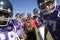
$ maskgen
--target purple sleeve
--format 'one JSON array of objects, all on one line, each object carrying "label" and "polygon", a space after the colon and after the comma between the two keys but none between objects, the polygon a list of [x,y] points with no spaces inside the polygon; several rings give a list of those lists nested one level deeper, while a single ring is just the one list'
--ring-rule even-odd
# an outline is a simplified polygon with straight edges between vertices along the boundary
[{"label": "purple sleeve", "polygon": [[22,33],[22,27],[20,25],[18,29],[17,27],[17,34],[19,37]]},{"label": "purple sleeve", "polygon": [[23,31],[21,24],[19,23],[18,22],[15,18],[14,23],[15,27],[16,25],[16,32],[19,37],[22,33],[22,29]]}]

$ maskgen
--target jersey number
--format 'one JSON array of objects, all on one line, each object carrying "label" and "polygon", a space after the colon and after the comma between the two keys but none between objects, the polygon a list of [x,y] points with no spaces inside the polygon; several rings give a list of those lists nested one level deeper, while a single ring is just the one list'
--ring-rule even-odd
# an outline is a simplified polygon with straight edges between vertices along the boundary
[{"label": "jersey number", "polygon": [[[16,37],[14,32],[8,32],[8,40],[15,40]],[[5,40],[6,39],[5,34],[2,34],[1,32],[0,36],[0,40]]]},{"label": "jersey number", "polygon": [[53,29],[53,31],[56,31],[56,21],[51,21],[50,19],[49,24],[50,25],[52,25]]},{"label": "jersey number", "polygon": [[48,22],[46,20],[46,24],[47,26],[49,22],[50,27],[51,25],[53,29],[53,31],[56,31],[56,21],[49,20]]}]

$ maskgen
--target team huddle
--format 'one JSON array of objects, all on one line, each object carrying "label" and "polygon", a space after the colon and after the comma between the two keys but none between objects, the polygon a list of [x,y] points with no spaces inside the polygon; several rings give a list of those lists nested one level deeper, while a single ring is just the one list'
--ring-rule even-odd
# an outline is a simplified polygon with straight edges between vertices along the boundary
[{"label": "team huddle", "polygon": [[[30,12],[28,12],[25,18],[25,13],[21,13],[21,15],[19,11],[18,10],[15,16],[15,19],[12,19],[14,13],[13,12],[13,7],[9,0],[0,0],[0,40],[43,40],[47,40],[46,35],[47,37],[47,32],[49,31],[53,39],[54,40],[60,40],[60,5],[56,5],[56,0],[37,0],[38,8],[40,9],[40,13],[38,13],[38,9],[36,8],[34,8],[33,12],[34,16],[32,18],[32,13]],[[38,38],[39,36],[39,39]]]}]

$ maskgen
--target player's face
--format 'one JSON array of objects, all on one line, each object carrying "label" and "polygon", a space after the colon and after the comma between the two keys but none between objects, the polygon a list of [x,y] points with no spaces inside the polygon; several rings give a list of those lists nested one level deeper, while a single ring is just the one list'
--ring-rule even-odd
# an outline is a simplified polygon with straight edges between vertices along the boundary
[{"label": "player's face", "polygon": [[41,19],[41,17],[42,16],[38,15],[38,18]]},{"label": "player's face", "polygon": [[42,16],[38,15],[39,18]]},{"label": "player's face", "polygon": [[38,16],[38,13],[34,13],[35,16]]},{"label": "player's face", "polygon": [[31,17],[31,13],[29,13],[26,15],[30,18]]},{"label": "player's face", "polygon": [[45,12],[45,13],[50,11],[53,10],[54,6],[53,7],[53,2],[52,1],[48,1],[48,2],[42,4],[41,7],[42,11]]},{"label": "player's face", "polygon": [[7,22],[3,20],[7,20],[5,19],[9,17],[9,14],[1,12],[0,13],[0,25],[3,25],[7,23]]}]

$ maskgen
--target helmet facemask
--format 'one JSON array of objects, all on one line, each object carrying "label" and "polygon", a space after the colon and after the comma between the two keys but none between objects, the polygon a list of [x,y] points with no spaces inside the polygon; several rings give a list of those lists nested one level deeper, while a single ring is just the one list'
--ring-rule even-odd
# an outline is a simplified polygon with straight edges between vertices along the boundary
[{"label": "helmet facemask", "polygon": [[4,27],[8,25],[8,24],[11,20],[10,15],[8,13],[2,12],[0,10],[0,27]]},{"label": "helmet facemask", "polygon": [[55,9],[55,2],[53,1],[48,1],[46,2],[41,4],[40,7],[43,13],[48,14],[52,13]]},{"label": "helmet facemask", "polygon": [[8,0],[0,0],[0,27],[4,27],[9,25],[8,24],[12,21],[10,21],[12,16],[13,16],[13,7],[10,1]]}]

